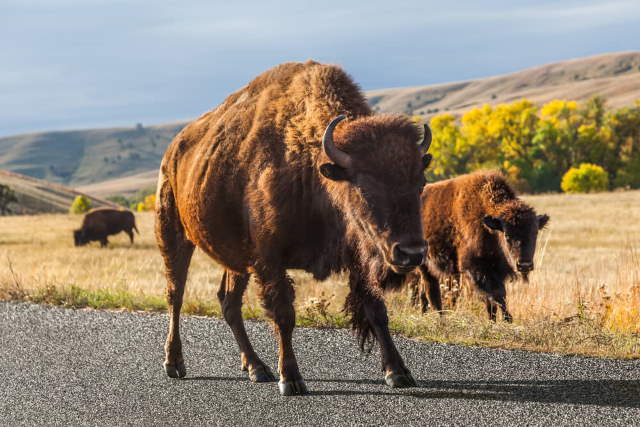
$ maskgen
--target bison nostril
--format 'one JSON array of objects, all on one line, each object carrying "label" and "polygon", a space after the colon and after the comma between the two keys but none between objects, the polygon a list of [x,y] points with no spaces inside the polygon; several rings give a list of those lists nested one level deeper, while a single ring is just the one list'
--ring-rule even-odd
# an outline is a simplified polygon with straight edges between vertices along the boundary
[{"label": "bison nostril", "polygon": [[394,263],[405,266],[412,265],[418,265],[422,263],[426,250],[426,245],[421,245],[403,246],[398,244],[394,246],[393,253]]},{"label": "bison nostril", "polygon": [[517,269],[520,271],[532,271],[534,266],[532,262],[519,262],[521,263],[517,263]]}]

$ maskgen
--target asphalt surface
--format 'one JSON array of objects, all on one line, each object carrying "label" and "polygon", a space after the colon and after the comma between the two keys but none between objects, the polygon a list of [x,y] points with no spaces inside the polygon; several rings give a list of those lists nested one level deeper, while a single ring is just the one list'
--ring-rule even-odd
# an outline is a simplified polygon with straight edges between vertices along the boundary
[{"label": "asphalt surface", "polygon": [[[167,324],[167,315],[104,312],[63,309],[24,304],[0,303],[0,425],[167,425],[292,425],[363,424],[511,425],[578,425],[640,424],[640,362],[563,356],[424,343],[396,338],[396,342],[419,385],[412,389],[392,389],[384,385],[377,350],[368,356],[358,353],[354,337],[347,331],[297,328],[294,339],[301,370],[311,394],[306,396],[280,397],[276,383],[252,384],[240,370],[237,347],[228,326],[221,320],[184,316],[181,330],[188,374],[184,380],[167,379],[162,368],[164,342]],[[262,359],[276,369],[276,347],[268,324],[247,321],[247,330]]]}]

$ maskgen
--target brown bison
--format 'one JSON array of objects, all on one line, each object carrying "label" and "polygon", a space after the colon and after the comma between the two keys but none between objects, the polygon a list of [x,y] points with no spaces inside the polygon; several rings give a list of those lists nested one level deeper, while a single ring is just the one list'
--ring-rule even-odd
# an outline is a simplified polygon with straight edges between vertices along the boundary
[{"label": "brown bison", "polygon": [[108,208],[101,208],[92,210],[85,215],[81,228],[73,231],[75,246],[82,246],[87,244],[92,241],[99,241],[102,248],[108,245],[107,237],[123,231],[128,235],[132,245],[134,241],[133,229],[139,233],[135,223],[135,218],[133,213],[127,210],[120,210]]},{"label": "brown bison", "polygon": [[[422,263],[425,250],[420,217],[420,198],[426,149],[430,140],[419,143],[419,131],[405,116],[373,115],[359,89],[340,67],[311,62],[282,64],[266,72],[229,97],[220,106],[198,118],[177,135],[165,153],[160,170],[156,206],[156,236],[166,267],[170,325],[165,347],[164,369],[169,377],[184,377],[186,372],[179,332],[179,318],[189,263],[196,245],[225,268],[218,294],[224,315],[238,343],[242,367],[254,382],[275,381],[270,370],[255,353],[245,330],[241,312],[242,298],[251,274],[255,275],[265,312],[273,321],[279,347],[280,392],[284,395],[303,394],[307,391],[293,350],[292,335],[295,322],[293,282],[286,269],[302,269],[321,281],[337,271],[349,271],[352,285],[348,303],[356,330],[365,335],[371,330],[380,343],[386,382],[395,387],[416,385],[389,335],[388,320],[382,295],[386,285]],[[380,274],[389,265],[393,272]]]},{"label": "brown bison", "polygon": [[463,276],[485,296],[487,310],[491,321],[496,319],[497,306],[501,307],[505,321],[513,320],[505,301],[505,280],[516,277],[517,273],[526,281],[529,273],[534,267],[533,260],[538,233],[549,221],[548,215],[537,215],[534,209],[518,198],[502,176],[494,172],[479,172],[428,185],[424,189],[422,195],[424,238],[429,243],[425,264],[419,268],[420,277],[414,298],[426,310],[430,302],[434,309],[442,310],[439,280],[457,280],[459,284]]}]

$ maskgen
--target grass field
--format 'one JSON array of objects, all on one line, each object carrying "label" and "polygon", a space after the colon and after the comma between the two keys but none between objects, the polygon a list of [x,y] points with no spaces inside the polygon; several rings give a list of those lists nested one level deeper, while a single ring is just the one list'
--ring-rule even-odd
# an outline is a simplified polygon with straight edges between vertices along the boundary
[{"label": "grass field", "polygon": [[[480,301],[471,293],[465,292],[457,308],[442,318],[433,312],[423,316],[409,304],[408,291],[388,296],[392,329],[398,333],[424,340],[615,357],[640,357],[640,191],[585,195],[550,195],[525,197],[538,211],[552,216],[550,224],[540,237],[534,272],[528,285],[516,282],[508,285],[508,302],[515,319],[514,324],[488,322]],[[131,248],[125,234],[111,238],[110,248],[100,249],[97,243],[81,248],[74,248],[71,233],[81,223],[81,216],[59,215],[0,217],[0,299],[24,300],[75,307],[163,311],[167,309],[163,297],[165,284],[161,259],[155,245],[152,213],[141,213],[136,215],[141,235]],[[296,282],[298,325],[343,328],[348,322],[341,309],[346,292],[345,278],[338,276],[319,284],[302,272],[292,272]],[[222,270],[200,252],[196,252],[190,272],[183,312],[202,315],[219,315],[216,293]],[[262,312],[252,284],[246,298],[245,313],[246,318],[261,318]]]}]

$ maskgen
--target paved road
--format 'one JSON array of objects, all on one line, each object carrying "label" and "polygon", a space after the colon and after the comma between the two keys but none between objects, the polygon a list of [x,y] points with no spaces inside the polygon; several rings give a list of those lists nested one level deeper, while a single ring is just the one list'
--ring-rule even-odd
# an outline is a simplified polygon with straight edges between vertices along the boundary
[{"label": "paved road", "polygon": [[[236,345],[225,323],[218,320],[184,316],[183,339],[188,376],[184,381],[166,378],[161,365],[167,320],[165,315],[100,312],[54,308],[22,304],[0,303],[0,425],[62,424],[153,425],[252,424],[382,424],[513,425],[640,424],[640,361],[617,361],[422,343],[397,338],[397,343],[420,386],[399,391],[383,385],[377,352],[367,356],[357,353],[354,339],[347,331],[296,329],[295,342],[301,367],[312,395],[300,397],[280,397],[275,383],[253,384],[240,372]],[[250,321],[247,329],[264,361],[275,367],[275,345],[268,325]]]}]

